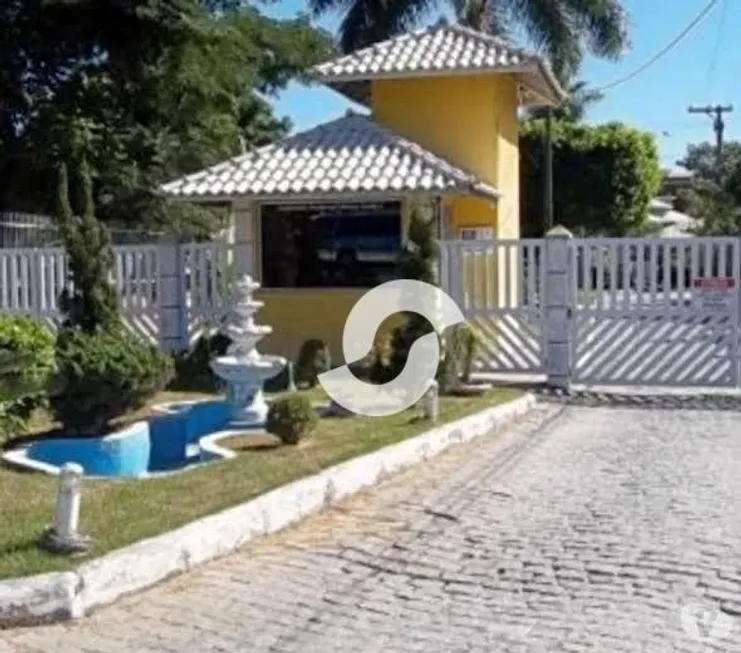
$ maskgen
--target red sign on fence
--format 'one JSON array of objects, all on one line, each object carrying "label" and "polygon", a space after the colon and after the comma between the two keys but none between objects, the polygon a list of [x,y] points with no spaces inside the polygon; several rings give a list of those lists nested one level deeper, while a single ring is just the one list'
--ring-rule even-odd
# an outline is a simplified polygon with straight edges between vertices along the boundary
[{"label": "red sign on fence", "polygon": [[736,279],[733,277],[698,277],[693,280],[693,288],[699,290],[729,290],[735,288],[736,284]]}]

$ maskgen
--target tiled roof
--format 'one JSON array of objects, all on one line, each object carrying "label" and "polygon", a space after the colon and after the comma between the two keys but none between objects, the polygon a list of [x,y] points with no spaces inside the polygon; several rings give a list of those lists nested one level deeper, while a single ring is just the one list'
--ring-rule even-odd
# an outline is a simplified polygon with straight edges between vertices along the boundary
[{"label": "tiled roof", "polygon": [[161,190],[170,196],[199,199],[245,196],[267,198],[356,195],[364,193],[405,193],[418,192],[449,193],[462,192],[497,197],[497,190],[480,182],[476,176],[459,168],[415,143],[376,124],[368,116],[349,114],[343,117],[164,185]]},{"label": "tiled roof", "polygon": [[539,57],[515,47],[503,40],[462,26],[441,24],[398,36],[314,67],[312,73],[315,79],[332,87],[356,101],[369,104],[369,84],[371,79],[468,73],[516,73],[522,85],[535,97],[528,103],[535,104],[559,103],[565,95],[546,63]]}]

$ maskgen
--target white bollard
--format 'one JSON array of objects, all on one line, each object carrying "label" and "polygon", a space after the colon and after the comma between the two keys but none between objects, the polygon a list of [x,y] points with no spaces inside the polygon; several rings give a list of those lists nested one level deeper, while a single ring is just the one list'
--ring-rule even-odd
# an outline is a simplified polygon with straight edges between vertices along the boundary
[{"label": "white bollard", "polygon": [[39,542],[42,547],[56,553],[77,553],[87,550],[91,543],[90,538],[78,532],[81,490],[80,481],[84,473],[83,467],[74,463],[65,463],[60,471],[56,505],[53,525],[46,528],[42,534]]},{"label": "white bollard", "polygon": [[74,463],[67,463],[62,466],[59,477],[59,484],[56,502],[56,508],[53,528],[58,538],[71,539],[76,538],[79,520],[80,496],[80,486],[79,482],[84,472],[83,468],[79,465]]},{"label": "white bollard", "polygon": [[437,382],[433,380],[430,385],[424,396],[424,417],[434,422],[438,421],[439,411],[439,387]]}]

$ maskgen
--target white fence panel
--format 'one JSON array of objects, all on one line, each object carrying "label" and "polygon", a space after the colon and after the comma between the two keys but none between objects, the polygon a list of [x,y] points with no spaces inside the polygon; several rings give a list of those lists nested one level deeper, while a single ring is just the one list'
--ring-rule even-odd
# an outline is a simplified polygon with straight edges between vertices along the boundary
[{"label": "white fence panel", "polygon": [[[69,288],[67,256],[63,248],[30,248],[16,249],[0,248],[0,312],[41,318],[54,329],[61,318],[59,300],[64,289]],[[115,267],[113,275],[119,299],[123,321],[126,327],[153,342],[157,342],[159,328],[157,302],[158,271],[157,266],[157,247],[153,245],[140,246],[119,246],[114,248]]]},{"label": "white fence panel", "polygon": [[188,338],[192,344],[205,330],[218,324],[228,307],[228,301],[235,275],[233,246],[220,241],[183,245],[181,251],[181,263],[184,274],[184,285],[188,327]]},{"label": "white fence panel", "polygon": [[442,242],[441,285],[459,305],[469,323],[476,331],[481,343],[481,352],[475,364],[479,371],[503,373],[542,373],[544,369],[543,291],[545,286],[544,245],[542,240],[458,240]]},{"label": "white fence panel", "polygon": [[153,343],[158,342],[159,326],[159,316],[158,305],[159,271],[157,263],[158,248],[154,245],[118,246],[114,248],[114,276],[123,322],[131,331],[138,333]]}]

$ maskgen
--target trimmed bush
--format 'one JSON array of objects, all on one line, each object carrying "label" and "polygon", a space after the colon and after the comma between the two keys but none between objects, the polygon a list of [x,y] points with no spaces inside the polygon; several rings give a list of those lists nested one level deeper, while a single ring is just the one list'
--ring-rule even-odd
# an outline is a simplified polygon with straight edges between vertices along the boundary
[{"label": "trimmed bush", "polygon": [[53,334],[38,322],[22,317],[2,317],[0,321],[0,352],[5,363],[2,373],[2,382],[3,392],[0,398],[0,440],[10,435],[22,433],[27,427],[32,412],[46,403],[46,388],[54,370],[54,355],[55,339]]},{"label": "trimmed bush", "polygon": [[287,397],[281,398],[272,403],[269,409],[266,425],[266,430],[280,438],[283,443],[293,445],[297,444],[314,430],[318,420],[309,398],[298,393]]},{"label": "trimmed bush", "polygon": [[110,427],[111,420],[144,406],[149,398],[166,387],[173,377],[173,362],[171,357],[133,335],[119,330],[88,334],[78,329],[64,329],[57,339],[56,355],[58,392],[49,400],[55,416],[69,434],[102,434]]},{"label": "trimmed bush", "polygon": [[209,364],[214,357],[224,355],[230,343],[230,338],[218,332],[213,334],[205,334],[200,337],[192,348],[176,355],[174,360],[175,370],[175,377],[170,386],[173,390],[200,392],[216,392],[220,387],[220,380],[213,373]]},{"label": "trimmed bush", "polygon": [[445,337],[444,354],[438,369],[437,379],[441,393],[448,393],[455,389],[460,383],[469,381],[473,366],[473,362],[477,353],[480,344],[477,334],[467,322],[456,325],[449,329]]},{"label": "trimmed bush", "polygon": [[322,340],[316,339],[311,339],[304,342],[300,348],[296,364],[295,373],[295,381],[298,387],[315,387],[318,382],[318,375],[331,369],[331,355],[328,347]]},{"label": "trimmed bush", "polygon": [[384,384],[392,380],[395,375],[391,365],[393,352],[391,335],[386,335],[376,339],[373,346],[370,356],[370,363],[368,367],[368,376],[370,381],[375,384]]}]

